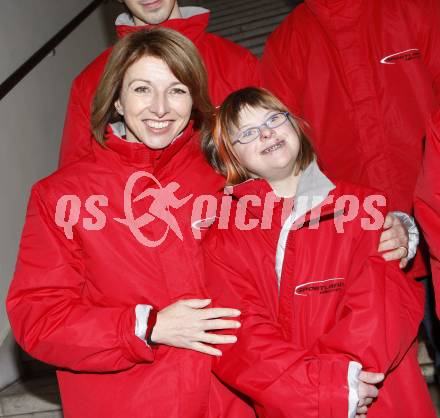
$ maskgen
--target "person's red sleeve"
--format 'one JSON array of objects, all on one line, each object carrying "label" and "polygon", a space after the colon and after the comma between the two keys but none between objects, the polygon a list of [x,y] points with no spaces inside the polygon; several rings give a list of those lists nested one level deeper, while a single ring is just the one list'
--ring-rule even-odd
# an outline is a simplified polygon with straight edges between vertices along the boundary
[{"label": "person's red sleeve", "polygon": [[90,153],[92,144],[92,136],[90,124],[90,109],[93,92],[89,92],[83,85],[83,78],[81,74],[80,76],[76,78],[72,84],[65,120],[60,149],[59,163],[59,167],[63,167],[70,163],[77,161],[83,157]]},{"label": "person's red sleeve", "polygon": [[428,122],[424,159],[416,187],[414,205],[416,218],[422,229],[425,238],[429,246],[432,275],[436,298],[436,308],[437,314],[440,318],[440,169],[440,111],[438,111]]},{"label": "person's red sleeve", "polygon": [[[236,242],[225,242],[222,237],[210,238],[205,242],[205,259],[208,295],[212,297],[216,305],[238,308],[243,312],[240,318],[242,325],[237,332],[238,343],[220,347],[223,352],[222,357],[214,363],[213,369],[220,379],[248,396],[254,401],[259,416],[274,418],[291,417],[294,408],[295,414],[304,418],[322,416],[339,418],[348,416],[349,389],[352,361],[359,362],[364,370],[385,373],[397,365],[414,341],[423,311],[423,294],[421,288],[414,282],[403,277],[396,263],[386,262],[377,252],[380,231],[363,233],[356,245],[352,259],[352,268],[347,279],[347,288],[336,314],[335,325],[308,350],[300,349],[284,338],[282,330],[276,318],[276,309],[265,303],[266,297],[259,293],[256,282],[258,275],[252,268],[252,261],[236,264],[235,252],[249,250],[244,258],[252,259],[251,248]],[[260,276],[259,280],[272,280]],[[243,269],[244,264],[250,267]]]},{"label": "person's red sleeve", "polygon": [[55,225],[54,216],[45,206],[44,199],[36,185],[32,191],[21,241],[15,274],[10,287],[6,305],[12,329],[17,341],[22,348],[36,358],[59,367],[77,371],[96,372],[118,371],[132,367],[137,363],[154,361],[154,351],[142,340],[135,336],[135,306],[95,306],[84,301],[81,295],[85,274],[79,242],[67,239],[61,229]]},{"label": "person's red sleeve", "polygon": [[440,2],[437,0],[429,0],[415,3],[416,10],[412,13],[412,17],[414,24],[414,30],[417,35],[417,43],[421,49],[422,59],[433,79],[433,89],[438,102],[440,103],[440,22]]}]

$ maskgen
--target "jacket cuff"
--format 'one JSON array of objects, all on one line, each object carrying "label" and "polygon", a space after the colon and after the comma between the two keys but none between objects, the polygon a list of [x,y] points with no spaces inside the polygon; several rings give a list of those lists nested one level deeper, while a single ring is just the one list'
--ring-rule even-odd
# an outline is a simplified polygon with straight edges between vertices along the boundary
[{"label": "jacket cuff", "polygon": [[357,407],[359,402],[359,374],[362,369],[362,365],[359,363],[354,361],[350,361],[348,369],[348,373],[347,380],[349,389],[348,402],[348,418],[355,418],[356,414]]},{"label": "jacket cuff", "polygon": [[147,329],[147,325],[150,311],[153,308],[149,305],[139,305],[141,304],[135,306],[135,314],[136,318],[135,323],[135,335],[142,340],[146,342]]},{"label": "jacket cuff", "polygon": [[156,350],[153,350],[147,343],[145,339],[147,328],[148,315],[151,308],[151,305],[137,305],[134,309],[132,308],[127,309],[121,319],[121,334],[127,358],[134,363],[140,363],[153,362],[155,357]]},{"label": "jacket cuff", "polygon": [[155,325],[156,325],[158,310],[152,307],[149,312],[147,323],[147,330],[145,338],[148,345],[153,347],[157,345],[156,343],[151,340],[152,333]]},{"label": "jacket cuff", "polygon": [[[350,370],[349,361],[338,360],[336,361],[321,361],[319,381],[319,416],[332,418],[347,417],[352,418],[356,415],[352,415],[349,407],[353,407],[350,401],[350,391],[354,396],[355,391],[357,398],[356,382],[353,378],[353,369]],[[357,402],[353,411],[356,412]],[[349,383],[353,383],[352,387]]]},{"label": "jacket cuff", "polygon": [[398,217],[403,224],[406,229],[407,229],[409,238],[408,245],[408,253],[407,257],[409,261],[410,260],[415,257],[419,243],[419,231],[416,225],[415,221],[413,217],[403,212],[397,211],[390,212],[395,216]]},{"label": "jacket cuff", "polygon": [[156,346],[151,340],[152,331],[156,323],[157,315],[158,311],[150,305],[136,305],[135,311],[136,317],[135,335],[146,343],[146,344],[152,348]]}]

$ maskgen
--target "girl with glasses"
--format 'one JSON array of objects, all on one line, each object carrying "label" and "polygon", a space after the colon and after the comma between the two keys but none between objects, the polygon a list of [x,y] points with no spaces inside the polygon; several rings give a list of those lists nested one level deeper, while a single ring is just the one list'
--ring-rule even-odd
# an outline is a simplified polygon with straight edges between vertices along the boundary
[{"label": "girl with glasses", "polygon": [[[394,414],[407,402],[416,402],[425,411],[429,396],[417,363],[407,352],[415,349],[413,344],[423,312],[423,293],[419,285],[403,276],[397,262],[386,262],[377,249],[386,210],[386,198],[376,191],[328,178],[319,168],[302,123],[275,96],[263,89],[247,88],[231,94],[217,111],[213,135],[205,135],[203,146],[205,154],[212,166],[226,177],[229,186],[221,206],[228,202],[231,208],[228,220],[220,210],[219,221],[212,226],[204,242],[207,290],[218,306],[233,306],[241,311],[241,327],[236,331],[237,343],[224,349],[222,357],[214,361],[214,371],[225,383],[251,397],[259,417],[363,417],[368,412],[369,417],[406,417],[405,413]],[[425,396],[415,399],[410,396],[416,385]],[[378,399],[375,384],[383,379],[386,375]]]}]

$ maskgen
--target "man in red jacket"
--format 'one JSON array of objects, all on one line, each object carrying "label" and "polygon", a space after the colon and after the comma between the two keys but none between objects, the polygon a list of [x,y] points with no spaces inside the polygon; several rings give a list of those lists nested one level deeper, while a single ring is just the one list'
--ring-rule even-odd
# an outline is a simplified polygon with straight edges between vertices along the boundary
[{"label": "man in red jacket", "polygon": [[[209,91],[211,99],[215,105],[220,104],[227,95],[237,89],[250,85],[260,85],[259,76],[258,61],[249,51],[227,40],[206,32],[209,19],[209,11],[199,7],[179,7],[177,0],[159,0],[153,1],[123,0],[130,13],[121,14],[116,21],[116,28],[117,34],[120,38],[133,31],[149,28],[153,25],[159,25],[176,30],[191,40],[197,47],[204,61],[209,77]],[[60,152],[60,167],[75,161],[87,154],[91,151],[90,110],[92,100],[112,48],[109,48],[100,55],[80,73],[73,83],[70,94]]]},{"label": "man in red jacket", "polygon": [[439,170],[440,160],[440,110],[433,115],[428,124],[427,137],[424,159],[422,167],[416,187],[415,200],[415,211],[416,217],[422,228],[430,249],[432,277],[436,296],[436,302],[437,314],[440,318],[440,174]]},{"label": "man in red jacket", "polygon": [[[304,118],[311,126],[313,143],[322,168],[330,177],[353,182],[383,190],[387,196],[390,210],[411,213],[414,190],[422,159],[425,118],[440,105],[440,4],[437,0],[415,1],[389,0],[306,0],[292,12],[268,39],[262,62],[262,84],[278,95],[291,111]],[[419,255],[409,273],[414,277],[422,277],[427,274]]]},{"label": "man in red jacket", "polygon": [[[422,2],[395,0],[307,0],[289,15],[268,40],[263,58],[262,73],[264,85],[278,95],[293,112],[301,116],[311,125],[314,145],[322,167],[331,177],[353,182],[383,190],[388,196],[390,210],[411,213],[413,192],[421,162],[425,119],[438,106],[440,90],[440,24],[440,3],[436,0],[429,0]],[[425,272],[422,263],[418,261],[411,270],[414,276],[423,276]]]}]

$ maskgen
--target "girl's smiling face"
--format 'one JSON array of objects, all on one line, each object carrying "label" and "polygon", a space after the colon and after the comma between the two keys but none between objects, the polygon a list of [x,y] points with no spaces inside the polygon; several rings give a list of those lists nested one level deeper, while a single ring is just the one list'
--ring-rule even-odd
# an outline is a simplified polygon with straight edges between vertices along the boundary
[{"label": "girl's smiling face", "polygon": [[233,149],[240,163],[255,177],[263,178],[269,181],[277,181],[282,180],[293,175],[297,158],[300,150],[300,142],[297,133],[289,120],[275,128],[269,128],[263,124],[270,123],[280,112],[276,110],[259,107],[252,107],[246,106],[240,111],[238,128],[233,129],[231,136],[233,140],[238,137],[238,133],[247,131],[248,129],[258,127],[260,131],[260,135],[253,141],[245,144],[237,142],[233,145]]}]

